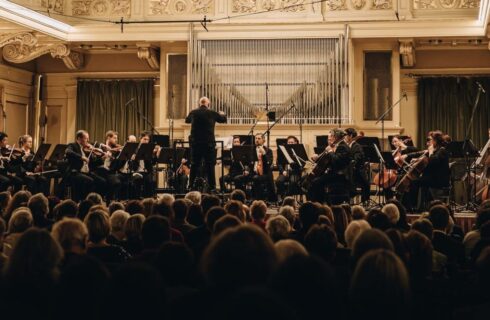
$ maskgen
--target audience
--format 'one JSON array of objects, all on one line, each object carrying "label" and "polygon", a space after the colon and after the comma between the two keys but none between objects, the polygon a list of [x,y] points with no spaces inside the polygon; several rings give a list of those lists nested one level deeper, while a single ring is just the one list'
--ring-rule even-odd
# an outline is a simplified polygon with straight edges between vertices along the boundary
[{"label": "audience", "polygon": [[276,216],[271,218],[267,221],[265,229],[271,238],[274,243],[289,238],[291,230],[291,226],[289,222],[285,217],[281,215]]},{"label": "audience", "polygon": [[8,234],[4,240],[4,254],[9,257],[11,253],[17,242],[24,232],[33,226],[33,219],[32,215],[30,211],[27,207],[20,207],[13,211],[11,218],[8,223]]}]

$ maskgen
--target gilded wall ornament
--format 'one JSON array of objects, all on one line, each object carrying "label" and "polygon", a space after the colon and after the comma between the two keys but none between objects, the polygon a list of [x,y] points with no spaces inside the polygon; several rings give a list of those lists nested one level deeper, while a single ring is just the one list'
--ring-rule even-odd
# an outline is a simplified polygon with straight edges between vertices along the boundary
[{"label": "gilded wall ornament", "polygon": [[98,0],[92,3],[92,13],[95,15],[103,15],[107,13],[108,9],[108,4],[103,0]]},{"label": "gilded wall ornament", "polygon": [[306,9],[305,4],[305,0],[281,0],[280,3],[280,7],[282,12],[296,12],[305,11]]},{"label": "gilded wall ornament", "polygon": [[130,16],[130,12],[131,2],[130,0],[110,0],[111,6],[111,10],[110,15],[115,15]]},{"label": "gilded wall ornament", "polygon": [[381,10],[392,9],[392,0],[372,0],[372,9]]},{"label": "gilded wall ornament", "polygon": [[274,0],[263,0],[261,5],[264,10],[271,10],[275,9],[276,3],[276,1]]},{"label": "gilded wall ornament", "polygon": [[232,12],[235,13],[245,13],[256,12],[257,10],[257,0],[233,0]]},{"label": "gilded wall ornament", "polygon": [[191,0],[192,4],[192,13],[195,14],[207,14],[211,13],[212,10],[213,0]]},{"label": "gilded wall ornament", "polygon": [[52,10],[58,13],[63,13],[64,9],[64,0],[42,0],[41,3],[41,7],[46,8],[47,8],[50,10]]},{"label": "gilded wall ornament", "polygon": [[360,10],[365,7],[366,3],[366,0],[351,0],[351,4],[354,9],[359,10]]},{"label": "gilded wall ornament", "polygon": [[169,14],[168,6],[169,0],[162,0],[158,1],[150,1],[150,6],[149,10],[150,10],[149,14],[152,15],[161,15],[166,13]]},{"label": "gilded wall ornament", "polygon": [[414,0],[414,9],[436,9],[437,7],[436,1],[434,0]]},{"label": "gilded wall ornament", "polygon": [[90,6],[92,1],[90,0],[85,0],[77,1],[79,0],[75,1],[72,1],[72,14],[75,16],[86,16],[90,15]]},{"label": "gilded wall ornament", "polygon": [[330,11],[345,10],[346,10],[346,1],[344,0],[326,0],[326,5]]},{"label": "gilded wall ornament", "polygon": [[478,8],[480,5],[480,0],[461,0],[460,8],[469,9]]},{"label": "gilded wall ornament", "polygon": [[455,7],[458,1],[459,0],[439,0],[440,6],[443,8],[447,9],[451,9]]}]

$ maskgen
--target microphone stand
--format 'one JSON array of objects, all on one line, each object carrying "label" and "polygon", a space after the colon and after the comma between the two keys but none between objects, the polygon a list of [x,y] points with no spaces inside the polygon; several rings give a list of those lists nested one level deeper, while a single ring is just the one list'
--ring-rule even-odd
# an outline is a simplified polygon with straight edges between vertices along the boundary
[{"label": "microphone stand", "polygon": [[292,104],[279,118],[275,120],[275,122],[269,127],[268,128],[262,135],[263,138],[266,134],[269,135],[271,130],[277,123],[281,121],[283,117],[289,113],[295,106],[296,105]]},{"label": "microphone stand", "polygon": [[[407,98],[406,93],[404,92],[401,97],[386,110],[377,120],[375,124],[377,124],[381,121],[381,133],[382,149],[384,149],[384,124],[386,116],[393,110],[395,106],[397,106],[401,102],[403,98]],[[384,181],[384,163],[380,161],[379,173],[380,181]],[[386,194],[385,196],[385,201],[386,199]]]},{"label": "microphone stand", "polygon": [[169,113],[169,136],[170,144],[171,144],[173,140],[174,126],[173,106],[174,100],[174,96],[173,89],[172,89],[170,94],[170,98]]},{"label": "microphone stand", "polygon": [[269,88],[267,82],[265,83],[266,91],[266,103],[265,107],[267,119],[267,146],[270,147],[270,132],[269,113]]},{"label": "microphone stand", "polygon": [[[148,118],[141,113],[136,107],[135,110],[140,118],[142,118],[145,122],[151,129],[151,132],[158,135],[159,133],[154,127],[152,122],[148,120]],[[135,100],[133,97],[132,99],[128,101],[125,105],[126,106],[133,104],[131,103]]]}]

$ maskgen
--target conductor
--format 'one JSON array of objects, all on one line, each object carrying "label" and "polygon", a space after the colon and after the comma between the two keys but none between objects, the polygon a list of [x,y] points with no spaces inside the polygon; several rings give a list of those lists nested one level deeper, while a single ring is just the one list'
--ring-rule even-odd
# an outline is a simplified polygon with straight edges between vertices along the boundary
[{"label": "conductor", "polygon": [[202,167],[202,163],[204,160],[204,170],[207,174],[208,183],[210,190],[216,189],[215,172],[216,155],[215,150],[215,138],[214,131],[216,122],[221,123],[225,123],[227,119],[224,113],[220,111],[219,113],[209,109],[210,102],[207,97],[202,97],[199,101],[200,105],[199,108],[192,110],[186,118],[185,123],[191,123],[191,132],[190,136],[191,154],[190,186],[193,188],[196,176],[200,171]]}]

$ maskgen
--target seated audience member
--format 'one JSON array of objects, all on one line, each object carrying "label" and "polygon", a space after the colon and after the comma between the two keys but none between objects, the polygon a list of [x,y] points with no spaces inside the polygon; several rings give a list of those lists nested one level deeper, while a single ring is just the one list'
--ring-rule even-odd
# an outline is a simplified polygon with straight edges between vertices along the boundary
[{"label": "seated audience member", "polygon": [[189,224],[193,225],[197,227],[203,226],[205,224],[204,217],[204,213],[200,204],[191,204],[189,207],[188,216],[187,221],[188,219]]},{"label": "seated audience member", "polygon": [[4,253],[4,240],[7,229],[7,226],[4,220],[0,216],[0,270],[3,270],[7,262],[8,258]]},{"label": "seated audience member", "polygon": [[231,200],[226,203],[224,207],[226,213],[234,216],[244,223],[245,221],[246,223],[246,218],[245,213],[243,209],[243,205],[240,201]]},{"label": "seated audience member", "polygon": [[283,199],[282,204],[282,206],[290,206],[294,209],[292,210],[297,210],[298,208],[298,203],[294,197],[292,196],[287,196]]},{"label": "seated audience member", "polygon": [[63,265],[67,265],[74,259],[81,255],[85,255],[87,253],[88,237],[88,231],[85,225],[79,220],[75,218],[64,218],[64,219],[55,223],[51,232],[52,237],[54,238],[64,251]]},{"label": "seated audience member", "polygon": [[288,205],[286,205],[281,207],[280,206],[278,214],[286,218],[288,221],[290,225],[292,232],[294,232],[295,228],[295,226],[298,224],[296,214],[293,207]]},{"label": "seated audience member", "polygon": [[120,210],[125,210],[125,207],[123,203],[118,201],[112,201],[108,207],[109,213],[111,216],[115,211]]},{"label": "seated audience member", "polygon": [[220,234],[226,230],[242,225],[242,223],[239,219],[234,216],[226,214],[217,220],[214,224],[212,235],[213,238],[217,237]]},{"label": "seated audience member", "polygon": [[401,259],[403,263],[407,264],[408,260],[408,250],[406,240],[403,234],[399,230],[394,228],[391,228],[387,230],[386,229],[385,233],[393,244],[395,254]]},{"label": "seated audience member", "polygon": [[230,195],[230,200],[236,200],[242,202],[245,206],[246,202],[246,195],[244,191],[240,189],[236,189],[232,191]]},{"label": "seated audience member", "polygon": [[391,227],[391,223],[387,215],[380,210],[378,209],[372,209],[368,212],[367,219],[368,223],[372,226],[370,227],[383,231],[385,231]]},{"label": "seated audience member", "polygon": [[200,226],[188,233],[187,243],[193,252],[196,259],[198,262],[201,257],[204,251],[208,245],[210,241],[212,233],[214,229],[214,225],[217,220],[226,215],[226,213],[224,209],[218,206],[214,206],[207,211],[205,218],[205,224]]},{"label": "seated audience member", "polygon": [[[410,319],[410,286],[408,273],[403,263],[391,250],[381,249],[368,251],[359,259],[352,278],[349,293],[349,310],[352,319],[366,318],[371,319]],[[375,230],[369,230],[364,232],[361,236],[369,231],[376,232],[380,232]]]},{"label": "seated audience member", "polygon": [[187,218],[189,209],[187,203],[186,199],[176,199],[172,206],[174,213],[174,219],[172,225],[174,228],[181,232],[185,239],[190,231],[196,228],[196,227],[187,222]]},{"label": "seated audience member", "polygon": [[31,193],[28,191],[22,191],[22,190],[15,193],[10,200],[5,210],[4,217],[3,215],[4,220],[8,223],[14,210],[18,208],[23,206],[26,207],[29,199],[31,197]]},{"label": "seated audience member", "polygon": [[490,221],[488,221],[483,224],[480,228],[480,240],[477,242],[470,255],[471,260],[472,264],[474,264],[480,255],[483,250],[487,247],[490,246]]},{"label": "seated audience member", "polygon": [[391,228],[396,227],[397,224],[400,217],[400,214],[398,208],[395,204],[391,203],[390,203],[383,206],[382,211],[388,218],[390,225]]},{"label": "seated audience member", "polygon": [[98,259],[106,265],[110,271],[116,270],[119,265],[127,261],[131,256],[122,247],[108,243],[107,239],[110,233],[111,226],[108,214],[104,211],[100,210],[96,210],[88,214],[85,219],[84,222],[88,230],[89,238],[88,254]]},{"label": "seated audience member", "polygon": [[183,243],[171,242],[166,242],[160,247],[156,256],[155,257],[155,267],[160,273],[167,288],[179,288],[186,287],[190,288],[196,285],[197,277],[194,258],[191,250]]},{"label": "seated audience member", "polygon": [[219,198],[215,195],[212,195],[206,194],[202,196],[201,203],[200,202],[204,215],[206,215],[207,211],[211,208],[215,206],[220,206],[221,204],[221,202]]},{"label": "seated audience member", "polygon": [[[53,316],[56,304],[52,303],[56,295],[56,290],[59,277],[59,267],[63,254],[62,249],[58,244],[50,235],[48,231],[42,229],[32,228],[22,234],[12,252],[4,271],[4,275],[2,291],[0,299],[2,304],[9,307],[2,307],[2,317],[21,319],[33,319],[38,317],[41,319],[49,319]],[[15,212],[12,217],[14,219]]]},{"label": "seated audience member", "polygon": [[400,201],[396,199],[392,198],[387,201],[387,204],[394,204],[396,205],[398,209],[399,217],[398,221],[395,227],[401,231],[403,232],[407,232],[410,230],[410,226],[407,220],[407,213],[406,209]]},{"label": "seated audience member", "polygon": [[151,198],[146,198],[141,201],[143,208],[142,214],[146,217],[150,216],[152,214],[154,205],[155,203],[155,199]]},{"label": "seated audience member", "polygon": [[391,241],[385,233],[375,228],[366,230],[359,234],[359,235],[354,242],[352,249],[352,256],[356,264],[362,256],[368,252],[373,250],[380,249],[385,249],[390,251],[394,251],[393,245]]},{"label": "seated audience member", "polygon": [[49,206],[48,199],[41,193],[39,193],[34,195],[29,199],[28,204],[28,208],[30,209],[33,216],[34,226],[41,228],[50,229],[53,223],[54,222],[47,218],[49,211]]},{"label": "seated audience member", "polygon": [[299,217],[301,224],[301,228],[296,235],[299,242],[303,243],[306,234],[313,225],[317,224],[319,215],[319,204],[311,202],[305,202],[299,209]]},{"label": "seated audience member", "polygon": [[171,235],[170,224],[167,218],[157,215],[153,215],[145,219],[143,223],[141,232],[143,244],[143,250],[140,255],[136,257],[136,261],[146,262],[150,262],[155,256],[160,246],[166,242],[171,241]]},{"label": "seated audience member", "polygon": [[130,200],[126,203],[125,210],[125,211],[129,213],[130,215],[139,214],[143,214],[144,210],[144,208],[140,201],[138,200]]},{"label": "seated audience member", "polygon": [[414,230],[411,230],[405,237],[409,256],[408,259],[407,266],[412,283],[424,281],[432,276],[432,250],[433,252],[431,240],[427,238],[424,234]]},{"label": "seated audience member", "polygon": [[[83,200],[79,203],[78,208],[77,217],[82,221],[84,220],[91,208],[95,206],[92,201],[88,200]],[[124,210],[124,205],[123,208]],[[111,210],[110,208],[109,211]]]},{"label": "seated audience member", "polygon": [[250,211],[252,219],[252,223],[256,225],[265,231],[266,224],[265,221],[267,210],[267,206],[264,201],[260,200],[255,200],[252,204],[250,208]]},{"label": "seated audience member", "polygon": [[8,223],[8,234],[5,238],[4,243],[4,254],[9,257],[18,240],[22,235],[26,231],[33,226],[33,219],[32,215],[30,211],[27,207],[18,207],[13,213]]},{"label": "seated audience member", "polygon": [[174,216],[175,216],[172,205],[169,204],[169,200],[165,200],[160,200],[154,204],[153,209],[152,215],[158,215],[167,218],[171,226],[171,237],[172,241],[179,242],[184,242],[184,238],[181,232],[173,227]]},{"label": "seated audience member", "polygon": [[6,208],[7,208],[9,203],[11,199],[11,195],[9,191],[2,191],[4,192],[0,192],[0,217],[5,217]]},{"label": "seated audience member", "polygon": [[208,285],[213,288],[230,291],[247,286],[260,285],[265,285],[270,276],[277,265],[277,255],[273,244],[269,237],[258,227],[251,225],[244,225],[226,231],[221,234],[211,242],[203,256],[202,261],[202,268],[205,279]]},{"label": "seated audience member", "polygon": [[278,260],[279,264],[280,264],[292,257],[298,255],[308,256],[308,252],[302,244],[295,240],[291,239],[278,240],[275,244],[275,249],[278,256]]},{"label": "seated audience member", "polygon": [[326,218],[329,222],[324,224],[328,224],[330,227],[334,228],[335,221],[334,214],[331,207],[325,204],[321,204],[320,206],[319,204],[319,219],[323,218],[322,217]]},{"label": "seated audience member", "polygon": [[125,239],[125,233],[124,228],[126,223],[130,216],[129,213],[122,210],[116,210],[110,217],[110,221],[111,229],[110,234],[107,239],[108,243],[116,245],[123,246]]},{"label": "seated audience member", "polygon": [[330,227],[316,225],[311,227],[305,237],[304,242],[305,247],[310,255],[314,255],[322,259],[326,262],[331,263],[334,259],[336,254],[336,250],[338,245],[336,234]]},{"label": "seated audience member", "polygon": [[101,195],[95,192],[91,192],[86,196],[86,200],[92,201],[91,202],[95,205],[105,205],[105,203]]},{"label": "seated audience member", "polygon": [[[441,276],[445,274],[447,266],[447,257],[443,254],[434,249],[432,251],[432,270],[433,274]],[[421,233],[427,237],[432,243],[433,237],[433,226],[429,219],[424,218],[422,219],[418,219],[414,221],[411,227],[412,229]]]},{"label": "seated audience member", "polygon": [[353,220],[366,220],[367,216],[367,214],[365,210],[362,206],[358,205],[354,205],[352,208],[352,216]]},{"label": "seated audience member", "polygon": [[345,231],[344,236],[346,241],[347,247],[352,249],[354,243],[357,238],[362,232],[366,230],[371,229],[371,227],[367,221],[363,220],[353,220],[347,227]]},{"label": "seated audience member", "polygon": [[476,244],[480,239],[480,229],[483,224],[490,220],[490,208],[482,204],[477,211],[476,216],[476,220],[475,225],[473,230],[467,233],[464,237],[463,243],[465,248],[465,253],[467,257],[470,257],[472,251]]},{"label": "seated audience member", "polygon": [[174,201],[175,201],[175,197],[172,194],[166,193],[163,194],[158,197],[158,198],[157,202],[164,203],[170,206],[172,206]]},{"label": "seated audience member", "polygon": [[124,227],[125,236],[126,240],[123,246],[132,256],[136,256],[140,254],[143,250],[142,231],[142,227],[146,217],[142,214],[136,214],[129,217]]},{"label": "seated audience member", "polygon": [[344,236],[345,231],[349,222],[348,217],[343,207],[342,206],[338,206],[337,205],[331,207],[334,218],[333,224],[335,228],[333,228],[336,233],[337,239],[339,243],[343,246],[346,246],[346,244]]},{"label": "seated audience member", "polygon": [[291,231],[291,227],[289,222],[283,215],[278,215],[271,218],[267,221],[265,229],[274,243],[276,243],[281,240],[288,239]]},{"label": "seated audience member", "polygon": [[448,259],[448,263],[452,264],[456,263],[462,266],[465,260],[464,247],[462,243],[452,238],[446,233],[448,228],[450,216],[449,215],[449,210],[445,206],[437,205],[431,208],[429,212],[429,217],[434,229],[432,242],[434,249],[446,255]]},{"label": "seated audience member", "polygon": [[200,192],[198,191],[190,191],[185,195],[185,199],[191,200],[193,204],[199,205],[201,204],[201,200],[202,196]]},{"label": "seated audience member", "polygon": [[[332,268],[320,258],[313,256],[309,256],[302,247],[302,252],[298,254],[292,255],[287,259],[281,259],[282,262],[272,277],[270,283],[270,287],[277,292],[287,305],[293,309],[293,314],[296,319],[318,319],[318,307],[325,308],[328,312],[328,319],[342,319],[344,308],[341,307],[336,286],[336,280]],[[282,240],[292,243],[302,246],[299,243],[292,240]],[[281,241],[276,244],[276,246],[283,241]]]},{"label": "seated audience member", "polygon": [[75,218],[78,214],[78,208],[77,204],[71,199],[67,199],[62,201],[59,204],[54,207],[53,212],[55,219],[55,221],[59,221],[65,217]]}]

